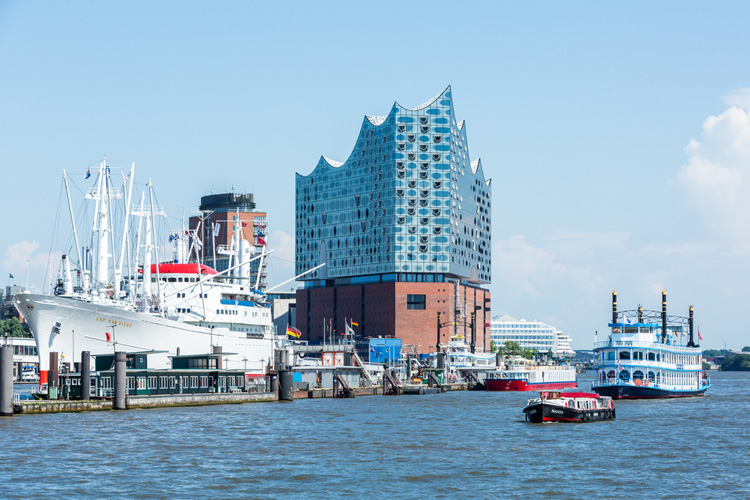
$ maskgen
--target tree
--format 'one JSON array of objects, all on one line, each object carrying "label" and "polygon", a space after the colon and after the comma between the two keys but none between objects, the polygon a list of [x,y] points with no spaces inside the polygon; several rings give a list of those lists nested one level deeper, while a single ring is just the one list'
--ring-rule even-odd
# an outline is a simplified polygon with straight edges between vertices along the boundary
[{"label": "tree", "polygon": [[721,371],[750,371],[750,355],[746,354],[742,354],[725,359],[721,366]]},{"label": "tree", "polygon": [[513,341],[506,342],[503,350],[505,355],[510,356],[521,356],[524,352],[523,348],[521,348],[520,343]]},{"label": "tree", "polygon": [[742,348],[742,352],[750,352],[750,346],[745,346]]},{"label": "tree", "polygon": [[0,336],[21,337],[31,337],[31,335],[25,331],[22,324],[17,318],[13,317],[5,320],[0,320]]}]

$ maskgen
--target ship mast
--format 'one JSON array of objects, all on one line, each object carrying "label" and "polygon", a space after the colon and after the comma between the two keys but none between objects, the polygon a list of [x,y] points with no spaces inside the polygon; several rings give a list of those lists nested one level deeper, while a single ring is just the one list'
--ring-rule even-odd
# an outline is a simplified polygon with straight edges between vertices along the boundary
[{"label": "ship mast", "polygon": [[[129,231],[128,232],[129,227],[130,207],[132,196],[133,183],[134,161],[129,172],[128,179],[125,179],[125,185],[129,180],[128,193],[126,199],[126,205],[125,222],[123,228],[122,242],[119,256],[119,260],[114,281],[118,288],[122,275],[123,262],[125,258],[125,253],[126,245],[128,241]],[[130,272],[130,262],[128,259],[128,267]]]},{"label": "ship mast", "polygon": [[79,267],[83,275],[84,283],[84,289],[87,290],[89,285],[88,280],[88,273],[83,268],[83,260],[81,255],[81,251],[75,219],[71,201],[69,187],[66,172],[67,171],[63,170],[63,177],[67,198],[68,204],[72,227],[78,259]]}]

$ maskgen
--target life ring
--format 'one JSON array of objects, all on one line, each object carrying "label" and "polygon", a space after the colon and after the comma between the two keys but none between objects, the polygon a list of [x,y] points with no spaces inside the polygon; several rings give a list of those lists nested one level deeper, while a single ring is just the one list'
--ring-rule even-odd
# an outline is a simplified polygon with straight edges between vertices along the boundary
[{"label": "life ring", "polygon": [[648,380],[643,380],[643,386],[648,386],[649,384]]}]

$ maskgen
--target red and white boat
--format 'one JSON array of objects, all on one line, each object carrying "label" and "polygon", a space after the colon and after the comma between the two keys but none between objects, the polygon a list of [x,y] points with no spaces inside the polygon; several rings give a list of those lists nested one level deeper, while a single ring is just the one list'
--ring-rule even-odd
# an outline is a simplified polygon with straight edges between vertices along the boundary
[{"label": "red and white boat", "polygon": [[490,373],[485,379],[485,391],[533,391],[556,390],[577,387],[576,372],[574,367],[567,365],[542,365],[530,360],[525,359],[519,356],[514,356],[503,361],[499,370]]}]

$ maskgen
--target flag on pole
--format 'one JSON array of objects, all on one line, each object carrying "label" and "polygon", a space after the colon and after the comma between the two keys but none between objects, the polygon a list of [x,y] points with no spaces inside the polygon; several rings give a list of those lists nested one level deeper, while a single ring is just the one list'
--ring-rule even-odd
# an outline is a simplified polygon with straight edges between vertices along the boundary
[{"label": "flag on pole", "polygon": [[85,175],[85,179],[87,179],[91,176],[90,169],[91,168],[88,168],[86,173]]},{"label": "flag on pole", "polygon": [[105,332],[106,336],[106,341],[111,343],[112,339],[110,332]]},{"label": "flag on pole", "polygon": [[214,237],[218,237],[220,230],[220,225],[217,221],[215,224],[214,222]]},{"label": "flag on pole", "polygon": [[355,322],[352,320],[351,322],[352,326],[358,326],[360,325],[356,322]]},{"label": "flag on pole", "polygon": [[14,279],[14,276],[13,275],[9,273],[9,279]]},{"label": "flag on pole", "polygon": [[259,236],[258,235],[257,240],[259,245],[266,246],[266,242],[265,239]]},{"label": "flag on pole", "polygon": [[700,340],[702,341],[703,339],[700,333],[700,330],[698,329],[697,333]]},{"label": "flag on pole", "polygon": [[287,330],[286,331],[287,335],[297,338],[301,338],[301,331],[291,326],[287,326]]}]

